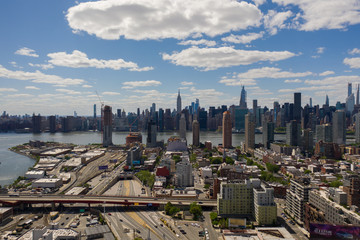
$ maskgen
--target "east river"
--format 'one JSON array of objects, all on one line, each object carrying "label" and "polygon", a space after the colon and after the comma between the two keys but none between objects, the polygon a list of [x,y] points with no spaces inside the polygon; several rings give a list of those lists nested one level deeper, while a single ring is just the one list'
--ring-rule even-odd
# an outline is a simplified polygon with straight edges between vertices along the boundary
[{"label": "east river", "polygon": [[[23,176],[28,169],[34,165],[34,160],[22,155],[17,154],[8,150],[8,148],[21,144],[26,143],[30,140],[51,141],[65,143],[72,143],[80,145],[85,145],[91,143],[101,143],[101,132],[72,132],[70,133],[62,133],[50,134],[50,133],[34,134],[0,133],[0,185],[6,185],[10,184],[19,176]],[[200,142],[211,141],[214,147],[215,146],[222,142],[222,134],[218,132],[200,132]],[[113,132],[113,144],[124,144],[128,132]],[[176,132],[163,132],[157,134],[157,140],[163,140],[166,142],[168,138],[179,134]],[[244,134],[232,134],[233,146],[239,146],[241,142],[244,142]],[[188,145],[192,143],[192,132],[187,132]],[[285,135],[277,134],[275,136],[275,140],[284,140],[286,136]],[[262,134],[256,134],[255,142],[258,143],[262,141]],[[143,139],[143,143],[146,143],[146,134],[142,132]]]}]

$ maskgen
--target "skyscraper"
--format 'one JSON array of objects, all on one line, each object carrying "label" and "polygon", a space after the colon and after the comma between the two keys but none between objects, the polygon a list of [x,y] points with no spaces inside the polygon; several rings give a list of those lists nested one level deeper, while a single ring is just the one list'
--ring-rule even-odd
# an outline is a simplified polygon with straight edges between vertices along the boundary
[{"label": "skyscraper", "polygon": [[229,111],[225,111],[223,114],[223,120],[222,124],[223,130],[223,147],[226,148],[231,148],[232,146],[232,131],[231,116]]},{"label": "skyscraper", "polygon": [[351,115],[353,111],[354,111],[355,99],[355,98],[353,93],[351,93],[346,99],[346,105],[345,103],[346,109],[346,111],[350,113]]},{"label": "skyscraper", "polygon": [[341,110],[337,110],[337,111],[333,113],[333,142],[339,144],[345,144],[346,140],[346,116],[345,111]]},{"label": "skyscraper", "polygon": [[198,121],[196,120],[194,120],[192,125],[193,137],[193,145],[195,146],[199,146],[200,144],[200,126]]},{"label": "skyscraper", "polygon": [[329,98],[327,94],[326,97],[325,105],[329,106]]},{"label": "skyscraper", "polygon": [[103,113],[104,120],[103,127],[103,147],[107,147],[113,145],[112,140],[112,109],[111,107],[106,105],[104,108]]},{"label": "skyscraper", "polygon": [[263,138],[263,142],[264,148],[270,149],[270,143],[274,142],[274,134],[275,124],[272,122],[268,122],[264,117],[262,126],[263,132],[262,136]]},{"label": "skyscraper", "polygon": [[257,99],[254,99],[253,102],[253,114],[254,116],[255,128],[257,124],[256,125],[257,121],[257,107],[258,109],[257,103]]},{"label": "skyscraper", "polygon": [[299,93],[294,93],[294,101],[293,116],[293,120],[299,121],[297,122],[300,123],[301,119],[301,93],[297,92]]},{"label": "skyscraper", "polygon": [[148,127],[147,132],[148,130],[147,141],[147,147],[151,148],[156,147],[156,140],[157,130],[156,132],[157,127],[155,121],[151,120],[148,123]]},{"label": "skyscraper", "polygon": [[250,149],[254,149],[255,145],[255,125],[254,116],[252,113],[248,113],[245,117],[245,150],[247,153]]},{"label": "skyscraper", "polygon": [[93,111],[93,117],[95,120],[97,115],[96,112],[96,104],[94,104],[93,109],[94,113]]},{"label": "skyscraper", "polygon": [[49,123],[50,133],[55,133],[56,131],[56,117],[54,116],[49,116]]},{"label": "skyscraper", "polygon": [[348,98],[352,93],[352,83],[348,83]]},{"label": "skyscraper", "polygon": [[356,105],[359,105],[359,83],[357,86],[356,100]]},{"label": "skyscraper", "polygon": [[40,114],[38,115],[33,114],[32,119],[33,129],[33,133],[41,133],[41,118]]},{"label": "skyscraper", "polygon": [[286,124],[286,144],[292,146],[300,146],[301,142],[301,125],[298,121],[294,120],[293,120]]},{"label": "skyscraper", "polygon": [[354,116],[356,116],[355,119],[356,117],[355,126],[355,139],[356,143],[360,143],[360,113],[358,113]]},{"label": "skyscraper", "polygon": [[180,90],[178,91],[177,102],[177,113],[180,114],[182,109],[181,98],[180,94]]},{"label": "skyscraper", "polygon": [[186,122],[185,115],[186,114],[182,113],[180,119],[180,125],[179,130],[180,138],[185,139],[186,139]]},{"label": "skyscraper", "polygon": [[243,85],[242,88],[240,98],[240,108],[245,109],[247,109],[246,94],[246,92]]},{"label": "skyscraper", "polygon": [[316,125],[316,142],[322,141],[326,143],[330,143],[333,142],[332,130],[332,126],[329,124],[325,124],[321,125]]}]

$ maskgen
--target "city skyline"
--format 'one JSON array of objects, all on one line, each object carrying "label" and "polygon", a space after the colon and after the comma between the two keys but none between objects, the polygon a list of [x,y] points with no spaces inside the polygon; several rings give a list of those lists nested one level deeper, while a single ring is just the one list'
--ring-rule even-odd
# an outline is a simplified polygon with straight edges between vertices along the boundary
[{"label": "city skyline", "polygon": [[[242,84],[247,92],[247,102],[250,107],[253,98],[258,100],[258,106],[271,108],[273,102],[293,102],[293,92],[302,92],[301,106],[307,105],[311,96],[313,105],[323,105],[328,94],[331,106],[338,101],[343,103],[348,95],[346,84],[351,81],[354,95],[360,80],[360,46],[358,42],[360,26],[359,6],[355,0],[323,2],[319,1],[290,1],[286,3],[280,0],[267,1],[261,0],[238,2],[227,0],[220,4],[214,1],[206,0],[199,2],[180,2],[176,5],[166,1],[152,1],[151,5],[145,1],[137,1],[136,5],[126,1],[119,2],[113,1],[74,1],[68,2],[29,1],[23,2],[5,1],[1,3],[2,33],[5,37],[0,40],[0,82],[1,111],[7,111],[10,115],[39,113],[43,115],[72,115],[75,110],[80,115],[92,116],[93,104],[101,105],[95,91],[100,95],[101,101],[115,109],[123,109],[127,112],[136,112],[136,108],[149,108],[153,102],[160,108],[176,109],[176,98],[180,89],[183,109],[199,98],[201,107],[239,104]],[[317,10],[324,12],[319,18]]]}]

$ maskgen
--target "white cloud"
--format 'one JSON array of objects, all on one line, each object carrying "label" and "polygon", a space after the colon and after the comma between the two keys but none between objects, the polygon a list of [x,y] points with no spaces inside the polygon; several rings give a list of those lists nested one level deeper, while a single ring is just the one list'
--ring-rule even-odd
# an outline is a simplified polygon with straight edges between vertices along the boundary
[{"label": "white cloud", "polygon": [[224,84],[227,86],[252,86],[256,85],[256,81],[253,79],[244,79],[232,78],[222,77],[222,79],[218,82]]},{"label": "white cloud", "polygon": [[182,83],[181,81],[181,85],[185,86],[194,85],[194,83],[192,82],[183,81]]},{"label": "white cloud", "polygon": [[335,72],[333,71],[325,71],[321,73],[320,72],[319,76],[325,76],[335,74]]},{"label": "white cloud", "polygon": [[24,47],[20,49],[18,49],[15,53],[15,54],[20,55],[34,57],[39,57],[38,53],[37,55],[35,51],[35,50],[25,47]]},{"label": "white cloud", "polygon": [[360,5],[358,0],[325,0],[273,0],[274,3],[285,6],[294,5],[300,8],[301,12],[294,20],[293,24],[301,30],[308,31],[312,31],[322,29],[343,29],[350,25],[352,25],[360,23]]},{"label": "white cloud", "polygon": [[353,75],[351,76],[340,76],[328,77],[321,80],[305,80],[305,83],[311,85],[319,85],[323,87],[325,86],[329,86],[335,88],[335,90],[338,86],[335,85],[338,84],[342,85],[347,82],[358,83],[360,83],[360,76]]},{"label": "white cloud", "polygon": [[12,88],[0,88],[0,92],[16,92],[19,90]]},{"label": "white cloud", "polygon": [[59,76],[55,75],[51,75],[45,74],[39,71],[32,72],[18,71],[12,71],[5,68],[1,65],[0,66],[0,77],[9,79],[24,80],[29,80],[36,83],[45,83],[55,85],[61,84],[62,85],[76,85],[83,84],[85,80],[79,79],[63,78]]},{"label": "white cloud", "polygon": [[282,29],[287,27],[287,25],[285,23],[286,20],[290,18],[293,14],[291,11],[281,12],[277,12],[273,10],[269,10],[267,14],[267,15],[264,16],[264,25],[271,35],[275,35],[277,33],[278,29]]},{"label": "white cloud", "polygon": [[68,94],[72,95],[76,95],[81,94],[81,92],[72,90],[70,89],[56,89],[55,91]]},{"label": "white cloud", "polygon": [[360,58],[345,58],[343,61],[343,63],[350,66],[350,68],[360,68]]},{"label": "white cloud", "polygon": [[85,84],[86,85],[82,85],[83,88],[92,88],[93,86]]},{"label": "white cloud", "polygon": [[160,81],[152,80],[148,80],[144,81],[134,81],[124,82],[123,85],[125,85],[121,88],[126,89],[130,89],[140,87],[142,87],[157,86],[161,85],[161,83]]},{"label": "white cloud", "polygon": [[295,56],[295,54],[288,51],[274,51],[238,50],[232,47],[204,48],[193,47],[177,52],[170,54],[163,53],[162,56],[163,60],[167,60],[176,65],[187,66],[198,68],[204,71],[213,70],[223,67],[226,67],[242,65],[247,65],[258,62],[263,61],[269,61],[271,62],[283,60]]},{"label": "white cloud", "polygon": [[25,89],[36,90],[40,90],[40,88],[33,86],[26,86]]},{"label": "white cloud", "polygon": [[108,92],[104,92],[101,94],[111,96],[119,95],[121,94],[117,92],[113,92],[107,91]]},{"label": "white cloud", "polygon": [[199,96],[197,97],[201,99],[208,98],[213,98],[218,96],[222,96],[224,93],[218,91],[214,89],[196,89],[195,87],[191,87],[190,90],[194,96]]},{"label": "white cloud", "polygon": [[265,32],[262,32],[258,33],[250,33],[243,35],[234,35],[232,34],[229,36],[222,38],[222,41],[235,43],[240,44],[246,44],[251,42],[255,40],[263,37],[264,33]]},{"label": "white cloud", "polygon": [[51,64],[37,64],[29,63],[30,66],[35,67],[39,67],[45,70],[54,68],[55,67]]},{"label": "white cloud", "polygon": [[215,46],[216,44],[216,42],[214,41],[210,41],[205,39],[201,39],[199,40],[192,40],[182,41],[177,44],[182,45],[200,45],[211,46]]},{"label": "white cloud", "polygon": [[11,95],[7,95],[7,97],[16,98],[32,97],[35,95],[27,94],[13,94]]},{"label": "white cloud", "polygon": [[317,49],[317,53],[320,54],[324,53],[325,49],[325,47],[318,47]]},{"label": "white cloud", "polygon": [[283,71],[282,72],[280,68],[270,67],[261,67],[263,68],[259,68],[251,69],[244,73],[240,73],[236,76],[239,78],[245,78],[243,79],[250,78],[275,78],[273,79],[282,78],[288,78],[303,77],[308,76],[312,74],[312,72],[306,71],[308,72],[303,72],[295,73],[287,71]]},{"label": "white cloud", "polygon": [[83,31],[103,39],[114,40],[123,37],[127,39],[143,40],[144,39],[158,39],[171,38],[182,39],[202,33],[212,37],[231,31],[235,31],[248,28],[252,26],[259,26],[262,16],[261,12],[255,5],[242,1],[224,0],[220,1],[216,0],[204,0],[200,1],[186,0],[139,0],[135,1],[131,0],[109,0],[105,1],[94,1],[81,3],[73,7],[69,8],[66,17],[70,27],[76,32]]},{"label": "white cloud", "polygon": [[348,51],[349,53],[349,54],[353,55],[358,54],[360,54],[360,49],[356,48],[353,49]]},{"label": "white cloud", "polygon": [[253,0],[253,1],[257,7],[258,6],[264,4],[266,1],[267,0]]},{"label": "white cloud", "polygon": [[102,69],[109,68],[115,70],[123,69],[127,69],[131,71],[148,71],[153,69],[152,67],[148,67],[140,68],[136,63],[132,62],[127,62],[122,59],[109,60],[95,59],[96,58],[89,59],[86,54],[78,50],[74,50],[70,55],[65,52],[61,52],[51,53],[46,56],[52,58],[48,61],[54,65],[59,66],[75,68],[82,68],[93,67]]},{"label": "white cloud", "polygon": [[285,80],[284,83],[300,83],[303,81],[299,79],[295,79],[293,80]]}]

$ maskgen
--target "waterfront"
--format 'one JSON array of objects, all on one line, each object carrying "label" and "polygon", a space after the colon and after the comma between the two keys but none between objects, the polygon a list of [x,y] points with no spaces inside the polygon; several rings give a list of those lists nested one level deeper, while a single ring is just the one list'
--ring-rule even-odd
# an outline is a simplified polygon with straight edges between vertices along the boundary
[{"label": "waterfront", "polygon": [[[27,169],[34,165],[34,160],[24,156],[15,153],[8,150],[8,148],[21,144],[29,142],[31,140],[50,141],[83,145],[91,143],[101,143],[101,132],[72,132],[70,133],[60,133],[52,134],[48,133],[36,134],[27,134],[5,133],[0,134],[0,185],[6,185],[10,184],[19,176],[23,176]],[[200,142],[211,141],[215,146],[222,142],[222,134],[218,132],[208,132],[200,132]],[[113,132],[113,144],[124,144],[128,132]],[[156,139],[166,141],[171,136],[178,135],[177,132],[159,132]],[[244,134],[233,134],[232,136],[233,146],[239,146],[244,140]],[[192,143],[192,132],[187,132],[188,145]],[[275,135],[275,140],[285,140],[285,135]],[[256,143],[261,142],[262,136],[261,134],[256,134]],[[146,133],[142,133],[143,139],[143,143],[146,143]]]}]

